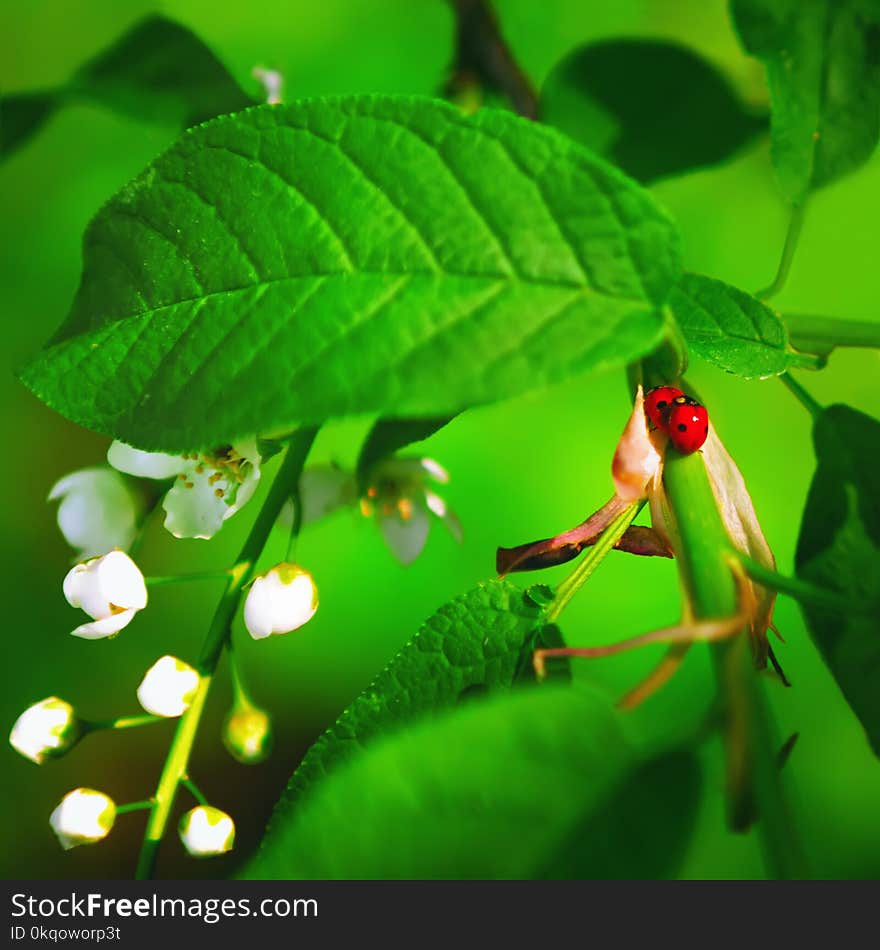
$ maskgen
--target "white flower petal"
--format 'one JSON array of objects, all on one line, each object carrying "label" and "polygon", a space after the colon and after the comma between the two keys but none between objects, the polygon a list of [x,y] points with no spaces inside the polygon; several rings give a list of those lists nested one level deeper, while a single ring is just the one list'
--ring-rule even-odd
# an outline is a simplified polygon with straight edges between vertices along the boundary
[{"label": "white flower petal", "polygon": [[412,564],[425,547],[430,527],[430,520],[427,510],[418,505],[412,505],[410,516],[405,520],[397,512],[388,514],[379,513],[377,517],[384,540],[396,559],[404,565]]},{"label": "white flower petal", "polygon": [[650,432],[644,409],[644,389],[639,385],[634,404],[633,411],[621,436],[612,463],[612,475],[618,496],[627,502],[634,502],[647,496],[650,482],[655,488],[659,483],[662,471],[662,457],[655,442],[662,445],[667,435],[659,430]]},{"label": "white flower petal", "polygon": [[445,484],[449,482],[450,478],[448,471],[435,460],[426,457],[419,460],[421,467],[432,479],[441,484]]},{"label": "white flower petal", "polygon": [[74,743],[78,729],[76,717],[72,706],[65,701],[53,696],[31,706],[20,715],[12,728],[9,739],[11,746],[22,755],[38,764],[42,763],[48,755],[61,751],[63,747]]},{"label": "white flower petal", "polygon": [[200,679],[197,671],[187,664],[173,656],[167,655],[160,658],[147,672],[137,690],[137,696],[141,705],[146,711],[155,715],[172,718],[182,715],[189,707],[199,686]]},{"label": "white flower petal", "polygon": [[75,472],[59,480],[52,489],[49,496],[50,501],[61,499],[57,514],[59,528],[68,543],[79,551],[81,557],[91,557],[115,548],[125,549],[130,546],[136,534],[140,507],[138,500],[122,476],[111,468],[97,467]]},{"label": "white flower petal", "polygon": [[69,571],[63,582],[64,595],[72,606],[81,608],[96,620],[103,620],[120,613],[120,609],[143,609],[147,603],[147,592],[144,578],[134,561],[123,551],[115,550],[107,554],[76,565]]},{"label": "white flower petal", "polygon": [[353,474],[331,464],[313,466],[304,471],[300,479],[300,495],[303,508],[303,525],[319,520],[342,506],[354,503],[357,493],[356,483]]},{"label": "white flower petal", "polygon": [[244,608],[244,622],[253,639],[261,639],[271,635],[292,632],[307,623],[314,615],[318,607],[318,593],[311,574],[297,564],[281,563],[254,581],[248,593]]},{"label": "white flower petal", "polygon": [[159,452],[151,452],[140,450],[119,441],[114,441],[108,450],[107,457],[109,464],[119,471],[140,477],[160,480],[174,477],[182,471],[182,457]]},{"label": "white flower petal", "polygon": [[182,816],[178,828],[181,841],[189,854],[195,857],[205,857],[225,853],[232,849],[234,843],[235,829],[233,819],[227,814],[216,807],[199,805]]},{"label": "white flower petal", "polygon": [[207,456],[181,459],[180,475],[162,502],[166,513],[165,528],[177,538],[211,539],[220,529],[224,521],[240,510],[251,498],[255,492],[261,477],[260,460],[255,438],[234,444],[229,455],[232,459],[243,460],[234,471],[227,458],[213,459]]},{"label": "white flower petal", "polygon": [[79,788],[68,793],[50,815],[50,824],[65,850],[84,844],[97,842],[105,837],[111,829],[115,820],[116,810],[114,802],[106,795],[93,789]]},{"label": "white flower petal", "polygon": [[105,618],[80,625],[71,631],[71,635],[85,639],[100,639],[114,636],[122,629],[130,623],[136,613],[134,609],[124,610]]}]

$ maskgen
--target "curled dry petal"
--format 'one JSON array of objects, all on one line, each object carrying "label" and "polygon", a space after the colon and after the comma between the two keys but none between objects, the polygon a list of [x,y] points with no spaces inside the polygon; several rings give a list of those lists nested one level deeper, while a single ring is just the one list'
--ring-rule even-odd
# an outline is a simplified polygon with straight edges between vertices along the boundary
[{"label": "curled dry petal", "polygon": [[[711,425],[703,451],[703,456],[709,478],[723,522],[734,545],[740,551],[769,570],[775,570],[775,559],[760,525],[742,474]],[[765,631],[770,627],[776,593],[749,579],[743,586],[744,597],[752,602],[743,605],[750,617],[750,629],[756,666],[764,668],[770,650]]]},{"label": "curled dry petal", "polygon": [[635,398],[633,410],[618,444],[612,463],[612,474],[617,494],[625,502],[630,503],[645,498],[650,489],[659,485],[662,474],[662,451],[665,447],[666,434],[659,430],[650,431],[644,408],[643,387],[639,385]]}]

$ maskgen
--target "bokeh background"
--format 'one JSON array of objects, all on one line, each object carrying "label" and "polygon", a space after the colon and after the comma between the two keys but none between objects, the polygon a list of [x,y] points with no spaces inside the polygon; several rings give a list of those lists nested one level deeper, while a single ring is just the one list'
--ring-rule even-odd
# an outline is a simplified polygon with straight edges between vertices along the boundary
[{"label": "bokeh background", "polygon": [[[558,531],[582,519],[610,495],[609,461],[629,406],[620,374],[596,377],[462,416],[426,445],[454,476],[446,495],[466,526],[461,548],[438,525],[421,560],[406,570],[394,563],[371,523],[345,512],[305,532],[299,553],[319,582],[323,604],[314,621],[297,634],[256,643],[236,632],[252,693],[276,717],[277,749],[268,764],[251,769],[233,762],[219,742],[219,726],[229,701],[227,669],[222,665],[194,756],[192,774],[215,804],[236,816],[239,838],[235,855],[208,863],[186,860],[173,834],[162,849],[159,874],[166,877],[226,876],[254,849],[273,803],[306,748],[439,604],[492,575],[494,549]],[[23,707],[54,692],[95,718],[136,711],[135,689],[145,669],[163,652],[194,658],[217,594],[210,583],[156,589],[148,609],[115,641],[86,642],[68,637],[79,616],[63,600],[60,582],[71,560],[45,496],[58,476],[101,460],[108,442],[55,416],[17,383],[13,373],[61,322],[78,281],[80,235],[96,208],[177,136],[177,129],[139,124],[94,107],[70,106],[0,169],[3,251],[0,260],[0,411],[4,459],[0,500],[3,662],[0,723],[7,730]],[[146,13],[158,10],[188,25],[220,56],[245,88],[257,93],[249,72],[257,63],[283,70],[288,98],[329,92],[436,92],[451,57],[452,19],[443,0],[254,0],[247,4],[206,0],[30,0],[25,4],[0,1],[0,90],[10,92],[54,85]],[[769,689],[781,736],[801,733],[785,775],[816,875],[847,878],[880,876],[880,765],[811,643],[796,605],[782,598],[776,616],[787,642],[777,650],[794,687]],[[120,802],[144,798],[153,790],[174,724],[92,737],[67,757],[38,768],[5,746],[0,752],[1,873],[5,878],[131,876],[145,813],[126,815],[103,845],[62,853],[46,821],[58,798],[78,784],[100,788]],[[538,85],[555,62],[579,44],[600,37],[647,36],[680,39],[717,64],[750,103],[766,101],[761,69],[739,51],[723,0],[498,0],[504,32],[524,68]],[[798,524],[814,462],[808,416],[777,381],[747,383],[697,364],[689,375],[745,475],[782,572],[791,572]],[[774,185],[766,139],[726,165],[658,184],[653,190],[682,223],[688,267],[751,289],[766,285],[775,270],[788,217]],[[880,160],[876,156],[860,172],[815,195],[781,307],[848,318],[879,319]],[[612,555],[568,611],[563,624],[571,644],[605,643],[676,619],[680,606],[673,564]],[[682,875],[691,878],[758,878],[764,873],[755,835],[730,835],[723,826],[721,747],[711,741],[703,750],[705,793]],[[651,734],[672,736],[697,721],[712,700],[713,684],[706,650],[696,649],[672,684],[636,714]],[[214,542],[176,542],[155,524],[139,558],[147,574],[192,571],[229,564],[256,511],[255,505],[229,523]],[[826,370],[805,380],[820,402],[844,401],[876,415],[880,359],[871,350],[835,353]],[[657,654],[647,651],[578,665],[577,673],[618,696],[653,664]],[[368,419],[332,426],[320,436],[315,457],[352,463]],[[278,559],[285,543],[279,532],[266,559]]]}]

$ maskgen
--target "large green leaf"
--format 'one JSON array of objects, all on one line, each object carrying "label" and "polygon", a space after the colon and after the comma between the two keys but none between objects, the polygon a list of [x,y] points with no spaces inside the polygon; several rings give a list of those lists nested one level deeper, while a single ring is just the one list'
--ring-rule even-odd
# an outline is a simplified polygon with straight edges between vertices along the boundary
[{"label": "large green leaf", "polygon": [[669,302],[677,322],[687,341],[689,352],[729,372],[748,379],[763,378],[785,372],[794,366],[815,366],[816,359],[796,352],[790,347],[786,327],[774,311],[751,295],[718,280],[696,274],[686,274],[670,294]]},{"label": "large green leaf", "polygon": [[679,173],[727,159],[768,126],[766,117],[746,109],[719,70],[688,48],[664,41],[643,39],[617,39],[584,45],[565,57],[550,73],[542,90],[540,104],[541,119],[600,153],[642,182]]},{"label": "large green leaf", "polygon": [[244,877],[293,879],[358,878],[404,879],[653,876],[671,872],[694,815],[698,776],[694,767],[661,767],[645,772],[625,740],[616,713],[606,698],[577,689],[548,686],[528,689],[466,705],[376,743],[335,771],[291,812],[273,824],[258,854],[245,869]]},{"label": "large green leaf", "polygon": [[874,750],[880,755],[880,495],[877,474],[880,469],[880,422],[849,407],[835,404],[821,413],[815,421],[814,440],[818,464],[810,489],[797,544],[796,559],[797,575],[820,586],[839,591],[852,600],[854,609],[845,615],[819,606],[801,603],[811,633],[840,688],[863,725]]},{"label": "large green leaf", "polygon": [[880,131],[880,0],[732,0],[732,13],[745,48],[764,62],[772,104],[772,157],[784,193],[793,203],[800,203],[809,192],[855,169],[873,153]]},{"label": "large green leaf", "polygon": [[[460,701],[494,689],[511,687],[523,669],[531,671],[527,661],[538,638],[545,640],[543,612],[521,589],[506,581],[492,579],[439,608],[369,686],[315,742],[292,777],[278,807],[278,814],[284,813],[304,791],[339,763],[378,735],[397,729],[421,716],[456,705]],[[549,635],[559,637],[550,627]]]},{"label": "large green leaf", "polygon": [[189,126],[224,113],[233,112],[254,104],[256,100],[245,94],[215,55],[190,30],[160,15],[153,15],[139,22],[109,48],[87,63],[63,86],[52,90],[10,95],[0,99],[0,160],[26,143],[57,108],[72,102],[96,103],[137,119]]},{"label": "large green leaf", "polygon": [[622,365],[653,349],[663,332],[662,304],[680,269],[677,231],[666,215],[639,186],[554,131],[497,110],[467,118],[441,102],[415,98],[353,97],[302,102],[288,107],[262,106],[194,128],[103,208],[85,234],[83,278],[70,315],[52,342],[25,370],[22,379],[45,402],[76,422],[148,449],[183,450],[336,416],[373,412],[396,417],[450,415],[470,405],[504,398],[594,369]]}]

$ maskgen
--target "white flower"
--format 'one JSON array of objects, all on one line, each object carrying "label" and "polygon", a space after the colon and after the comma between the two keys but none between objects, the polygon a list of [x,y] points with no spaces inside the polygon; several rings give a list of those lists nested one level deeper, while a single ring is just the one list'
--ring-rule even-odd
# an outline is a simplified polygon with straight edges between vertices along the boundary
[{"label": "white flower", "polygon": [[277,105],[282,103],[283,81],[283,75],[279,71],[264,68],[260,66],[255,66],[251,72],[252,76],[256,79],[263,85],[266,97],[265,102],[270,105]]},{"label": "white flower", "polygon": [[31,706],[20,715],[12,728],[9,739],[10,743],[15,750],[40,765],[47,757],[61,755],[74,745],[81,735],[80,724],[71,705],[65,701],[53,696]]},{"label": "white flower", "polygon": [[231,755],[238,761],[244,764],[254,764],[264,761],[271,751],[272,739],[271,719],[265,711],[248,703],[237,705],[233,708],[225,721],[222,734],[224,744]]},{"label": "white flower", "polygon": [[107,467],[95,467],[76,471],[59,480],[51,490],[48,501],[60,500],[57,517],[59,527],[66,541],[79,552],[79,558],[96,556],[114,548],[127,549],[135,538],[138,522],[143,505],[121,474]]},{"label": "white flower", "polygon": [[288,633],[302,626],[312,618],[318,607],[318,592],[311,574],[300,566],[292,563],[282,562],[254,580],[246,599],[244,609],[244,622],[253,639],[261,639],[274,634]]},{"label": "white flower", "polygon": [[222,854],[231,850],[234,844],[235,830],[233,819],[226,813],[214,807],[201,805],[190,810],[181,817],[178,828],[181,841],[190,855],[196,857],[206,857]]},{"label": "white flower", "polygon": [[390,458],[376,465],[370,476],[370,485],[361,501],[361,510],[365,517],[375,517],[386,543],[396,558],[405,565],[413,562],[423,550],[429,533],[432,515],[443,521],[455,539],[460,542],[462,535],[460,522],[441,497],[428,486],[431,481],[442,484],[449,482],[448,472],[431,458]]},{"label": "white flower", "polygon": [[89,788],[77,788],[67,794],[51,814],[50,824],[64,849],[68,850],[79,845],[97,842],[105,837],[113,827],[116,815],[115,803],[104,793]]},{"label": "white flower", "polygon": [[146,452],[117,441],[113,442],[108,451],[108,461],[117,470],[144,478],[161,479],[175,478],[175,482],[165,496],[163,506],[166,513],[165,528],[176,537],[209,539],[218,532],[224,521],[242,508],[253,495],[260,479],[260,458],[255,439],[249,439],[210,453],[194,453],[178,456],[157,452]]},{"label": "white flower", "polygon": [[172,718],[180,716],[189,708],[200,682],[199,673],[189,665],[175,657],[167,655],[158,659],[147,672],[137,690],[137,696],[141,705],[146,711],[155,715]]},{"label": "white flower", "polygon": [[95,639],[115,635],[130,622],[136,612],[146,606],[148,597],[143,575],[132,559],[124,551],[114,550],[104,555],[76,565],[68,572],[63,583],[63,591],[66,598],[73,607],[81,608],[93,618],[94,622],[81,625],[72,631],[72,635],[88,639]]}]

